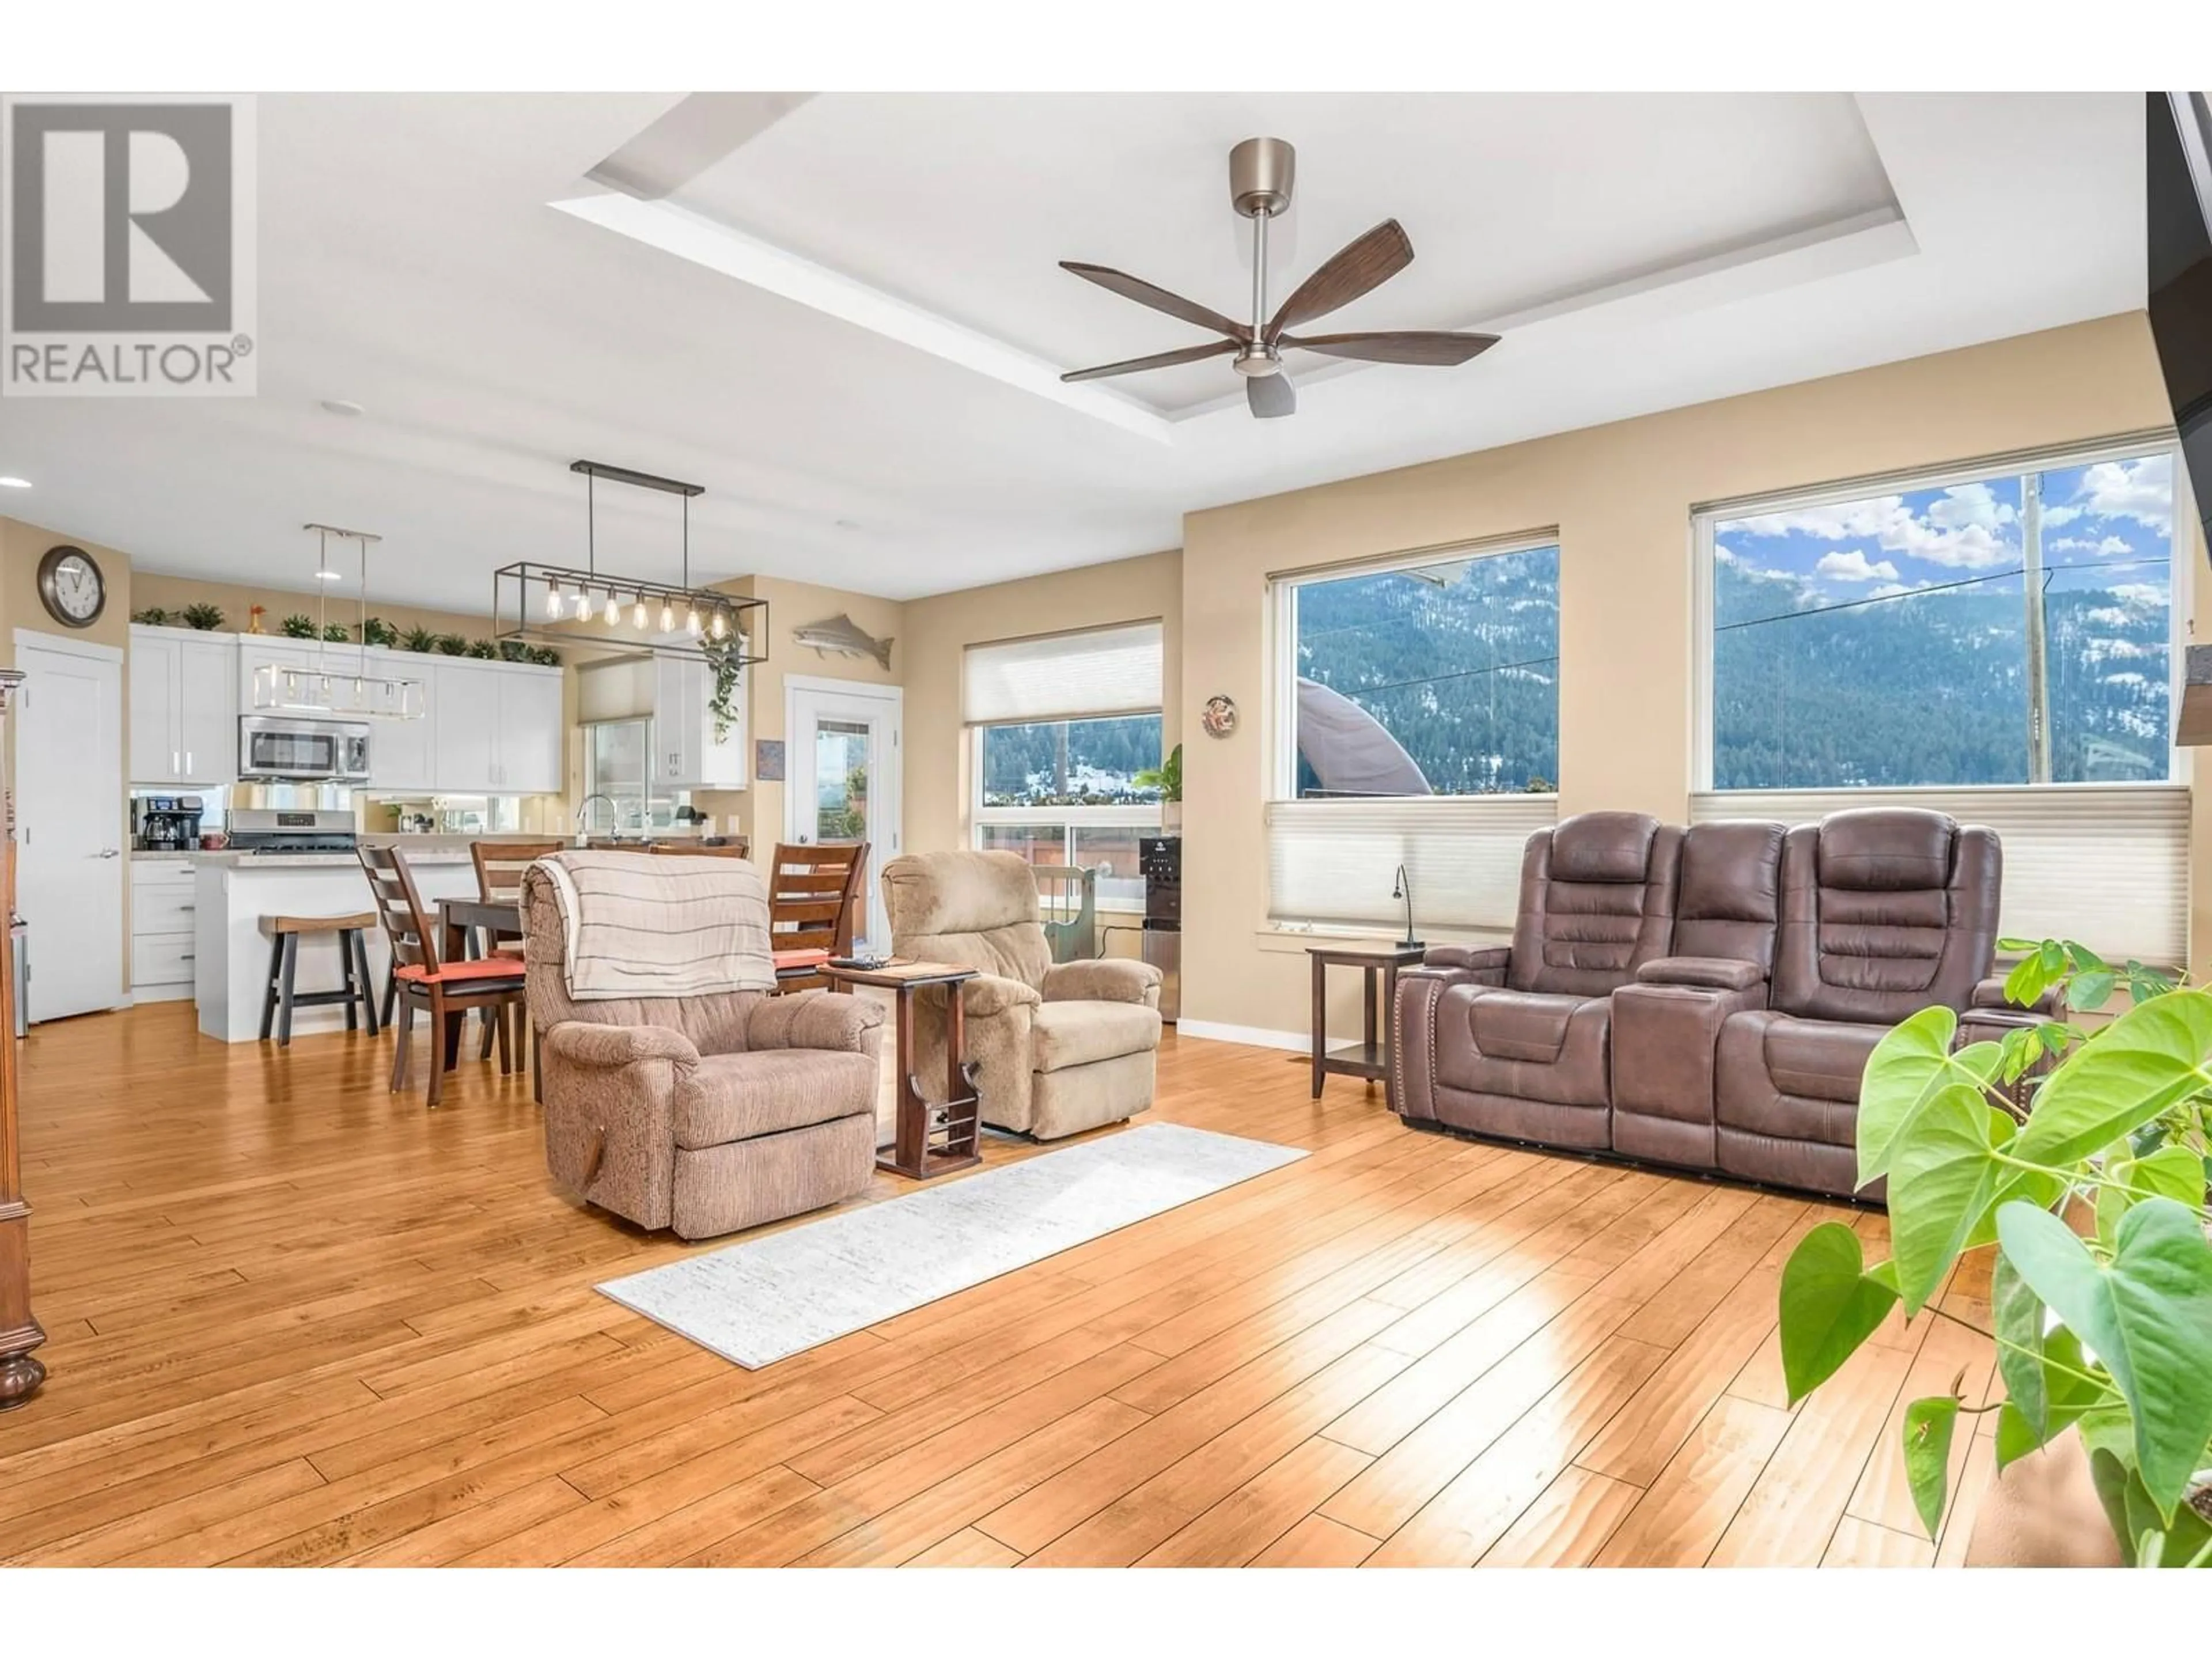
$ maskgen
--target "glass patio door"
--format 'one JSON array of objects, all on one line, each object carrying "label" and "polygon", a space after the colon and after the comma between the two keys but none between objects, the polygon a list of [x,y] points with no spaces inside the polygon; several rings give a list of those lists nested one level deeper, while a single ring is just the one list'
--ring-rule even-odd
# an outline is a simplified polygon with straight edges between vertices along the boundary
[{"label": "glass patio door", "polygon": [[881,916],[878,884],[882,866],[899,850],[902,700],[897,688],[798,677],[787,677],[787,728],[786,841],[802,845],[867,842],[871,851],[854,913],[854,947],[888,951],[890,937]]}]

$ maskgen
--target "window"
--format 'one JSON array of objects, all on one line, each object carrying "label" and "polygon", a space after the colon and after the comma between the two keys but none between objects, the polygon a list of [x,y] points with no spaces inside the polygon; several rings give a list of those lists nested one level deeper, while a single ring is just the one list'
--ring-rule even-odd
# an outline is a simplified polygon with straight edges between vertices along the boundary
[{"label": "window", "polygon": [[973,844],[981,848],[1014,851],[1033,864],[1095,869],[1098,902],[1107,908],[1141,908],[1145,890],[1137,860],[1140,839],[1160,832],[1160,794],[1156,784],[1137,781],[1163,762],[1162,629],[1157,622],[969,647],[964,665],[963,713],[974,734]]},{"label": "window", "polygon": [[1413,894],[1416,925],[1477,930],[1510,927],[1522,847],[1531,830],[1553,821],[1558,769],[1559,547],[1547,538],[1277,581],[1276,798],[1267,809],[1270,917],[1279,924],[1402,927],[1402,902],[1392,895],[1402,865]]},{"label": "window", "polygon": [[1817,497],[1699,515],[1711,592],[1710,787],[1717,791],[2166,781],[2172,775],[2175,617],[2172,571],[2172,454],[2160,449],[1838,499]]},{"label": "window", "polygon": [[2004,933],[2073,937],[2107,953],[2174,963],[2186,952],[2188,797],[2174,781],[2173,712],[2188,571],[2172,560],[2176,471],[2170,447],[2139,442],[2024,464],[1711,509],[1695,517],[1711,649],[1703,653],[1700,791],[1692,798],[1692,819],[1752,816],[1802,823],[1850,805],[1918,804],[1996,828],[2005,842]]},{"label": "window", "polygon": [[1558,773],[1559,549],[1545,545],[1279,583],[1289,650],[1285,730],[1295,734],[1285,793],[1295,799],[1548,793]]},{"label": "window", "polygon": [[690,791],[652,792],[647,781],[650,720],[643,718],[594,721],[585,726],[585,826],[590,833],[632,835],[677,827],[677,811],[690,805]]}]

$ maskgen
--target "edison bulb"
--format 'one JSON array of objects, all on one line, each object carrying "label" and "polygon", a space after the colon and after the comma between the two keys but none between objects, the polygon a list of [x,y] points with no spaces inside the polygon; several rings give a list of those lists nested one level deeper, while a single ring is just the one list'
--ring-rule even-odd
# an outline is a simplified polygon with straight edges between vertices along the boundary
[{"label": "edison bulb", "polygon": [[617,599],[611,589],[608,594],[604,616],[605,623],[610,626],[618,625],[620,617],[620,611]]},{"label": "edison bulb", "polygon": [[546,592],[546,615],[550,619],[558,620],[562,613],[562,598],[556,583],[549,582]]},{"label": "edison bulb", "polygon": [[647,621],[647,607],[641,592],[636,598],[632,614],[633,625],[641,630],[646,628]]},{"label": "edison bulb", "polygon": [[695,605],[689,611],[686,621],[687,632],[696,637],[702,633],[702,623],[700,616]]},{"label": "edison bulb", "polygon": [[660,627],[663,633],[673,631],[675,624],[674,614],[672,603],[664,600],[660,616]]},{"label": "edison bulb", "polygon": [[711,629],[714,637],[718,640],[724,638],[727,631],[725,615],[719,610],[713,614]]}]

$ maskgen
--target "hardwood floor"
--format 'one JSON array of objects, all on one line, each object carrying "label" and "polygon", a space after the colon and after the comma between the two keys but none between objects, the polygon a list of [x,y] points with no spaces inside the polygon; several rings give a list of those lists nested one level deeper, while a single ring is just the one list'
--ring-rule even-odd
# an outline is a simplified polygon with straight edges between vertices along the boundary
[{"label": "hardwood floor", "polygon": [[[33,1291],[52,1376],[33,1405],[0,1419],[0,1551],[10,1563],[1109,1565],[1955,1564],[1989,1464],[1988,1446],[1960,1437],[1963,1497],[1937,1545],[1921,1536],[1904,1482],[1896,1425],[1917,1394],[1995,1386],[1986,1343],[1932,1319],[1896,1324],[1796,1412],[1783,1400],[1774,1322],[1779,1266],[1807,1226],[1841,1214],[1879,1250],[1885,1219],[1818,1203],[1409,1132],[1351,1079],[1310,1102],[1304,1065],[1277,1053],[1170,1038],[1162,1054],[1158,1117],[1310,1148],[1302,1162],[755,1373],[739,1370],[593,1292],[593,1283],[696,1249],[578,1207],[548,1181],[527,1084],[465,1060],[438,1112],[385,1091],[389,1050],[362,1035],[230,1047],[199,1038],[184,1004],[42,1026],[24,1048],[26,1185],[33,1204]],[[1036,1152],[987,1137],[990,1164]],[[1983,1286],[1954,1284],[1954,1305],[1978,1310]]]}]

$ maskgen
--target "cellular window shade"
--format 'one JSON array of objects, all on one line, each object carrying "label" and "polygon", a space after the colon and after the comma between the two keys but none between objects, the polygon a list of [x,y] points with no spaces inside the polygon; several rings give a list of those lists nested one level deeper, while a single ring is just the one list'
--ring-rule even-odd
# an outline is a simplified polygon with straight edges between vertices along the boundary
[{"label": "cellular window shade", "polygon": [[2190,793],[2180,785],[2064,786],[1938,789],[1715,792],[1692,796],[1692,822],[1755,817],[1798,824],[1853,807],[1914,806],[1932,809],[1998,832],[2003,850],[2001,931],[2006,937],[2071,939],[2109,957],[2174,966],[2186,961]]},{"label": "cellular window shade", "polygon": [[1556,821],[1555,796],[1510,796],[1275,802],[1267,808],[1270,918],[1279,922],[1387,927],[1394,934],[1404,926],[1404,905],[1391,896],[1396,866],[1405,865],[1412,884],[1415,927],[1510,931],[1514,922],[1523,851],[1529,834]]},{"label": "cellular window shade", "polygon": [[1159,622],[1149,622],[1068,634],[970,646],[965,651],[963,671],[963,720],[969,726],[1042,722],[1153,713],[1163,705],[1163,630]]}]

